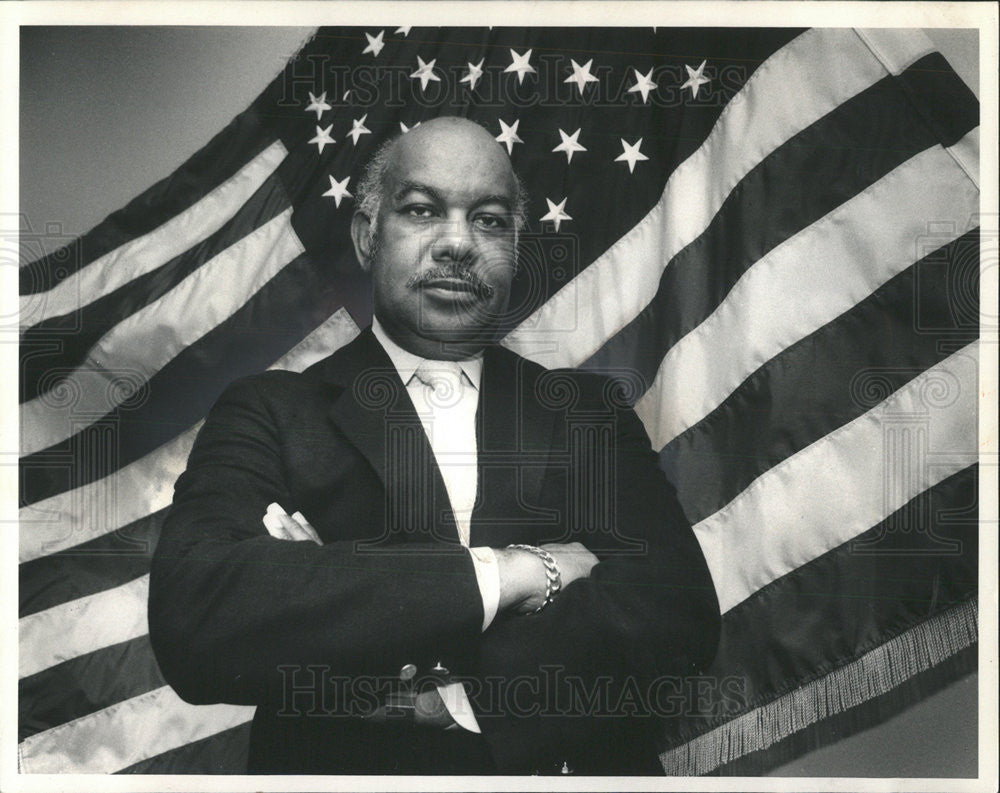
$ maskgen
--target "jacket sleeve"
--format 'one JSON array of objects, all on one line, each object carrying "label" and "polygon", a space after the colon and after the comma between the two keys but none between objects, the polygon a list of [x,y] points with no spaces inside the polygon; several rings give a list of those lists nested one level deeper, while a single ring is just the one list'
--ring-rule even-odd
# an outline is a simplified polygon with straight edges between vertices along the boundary
[{"label": "jacket sleeve", "polygon": [[[513,773],[548,767],[562,758],[575,758],[585,764],[587,748],[599,745],[601,732],[630,712],[650,723],[662,709],[656,698],[677,688],[656,688],[663,677],[696,674],[708,667],[716,651],[720,628],[719,606],[710,573],[699,545],[672,488],[661,471],[642,424],[630,408],[616,410],[614,495],[617,532],[646,546],[640,553],[602,553],[589,578],[574,581],[539,615],[501,618],[483,636],[473,690],[480,707],[477,717],[500,770]],[[576,527],[569,538],[595,547],[594,537]]]},{"label": "jacket sleeve", "polygon": [[358,552],[352,540],[324,544],[271,539],[261,521],[269,502],[288,503],[279,428],[253,377],[233,384],[218,400],[197,437],[184,474],[179,479],[151,566],[149,605],[150,640],[165,678],[185,700],[195,703],[261,704],[273,700],[283,670],[294,672],[315,664],[335,675],[394,676],[402,665],[449,642],[478,640],[484,613],[469,553],[435,546],[432,553],[420,553],[412,542],[402,551]]}]

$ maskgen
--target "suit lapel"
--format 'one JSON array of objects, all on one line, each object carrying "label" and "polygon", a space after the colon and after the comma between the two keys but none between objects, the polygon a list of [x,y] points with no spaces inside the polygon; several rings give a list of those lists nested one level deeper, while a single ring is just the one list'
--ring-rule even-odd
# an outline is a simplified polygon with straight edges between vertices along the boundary
[{"label": "suit lapel", "polygon": [[443,480],[419,418],[393,364],[368,327],[356,339],[324,362],[323,378],[341,388],[330,409],[329,416],[339,430],[372,466],[385,487],[386,536],[398,541],[459,543],[458,533]]},{"label": "suit lapel", "polygon": [[486,349],[476,425],[480,490],[471,523],[470,544],[501,547],[509,543],[532,541],[536,532],[532,525],[545,518],[531,506],[540,504],[539,496],[553,441],[555,415],[541,407],[535,391],[535,367],[500,346],[494,346]]}]

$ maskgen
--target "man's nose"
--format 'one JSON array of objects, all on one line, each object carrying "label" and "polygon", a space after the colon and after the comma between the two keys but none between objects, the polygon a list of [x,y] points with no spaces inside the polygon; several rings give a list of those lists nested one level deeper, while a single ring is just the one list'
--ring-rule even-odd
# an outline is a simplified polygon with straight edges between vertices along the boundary
[{"label": "man's nose", "polygon": [[465,219],[449,219],[440,225],[435,239],[432,246],[432,256],[437,261],[451,261],[464,264],[471,262],[475,249],[475,242],[470,224]]}]

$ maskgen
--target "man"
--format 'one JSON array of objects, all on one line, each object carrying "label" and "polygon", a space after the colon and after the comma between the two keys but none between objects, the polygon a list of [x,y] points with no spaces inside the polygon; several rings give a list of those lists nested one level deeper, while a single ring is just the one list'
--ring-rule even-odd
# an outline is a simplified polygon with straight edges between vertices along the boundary
[{"label": "man", "polygon": [[653,698],[677,693],[656,684],[705,669],[716,650],[719,610],[704,558],[637,418],[606,379],[590,374],[545,370],[494,344],[514,273],[523,197],[506,153],[483,128],[458,118],[429,121],[384,147],[369,165],[351,230],[358,257],[373,279],[374,322],[356,340],[303,373],[271,372],[240,380],[224,393],[205,422],[181,479],[154,558],[150,586],[150,636],[165,677],[187,701],[257,704],[251,736],[249,771],[296,773],[658,773]]}]

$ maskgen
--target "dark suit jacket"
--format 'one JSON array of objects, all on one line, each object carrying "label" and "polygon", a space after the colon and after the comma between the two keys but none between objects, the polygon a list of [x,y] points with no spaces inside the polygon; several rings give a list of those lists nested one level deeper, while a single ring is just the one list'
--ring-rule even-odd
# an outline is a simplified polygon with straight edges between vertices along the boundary
[{"label": "dark suit jacket", "polygon": [[[563,762],[578,773],[656,773],[660,768],[648,736],[655,731],[655,703],[638,702],[658,676],[696,673],[710,664],[719,636],[718,604],[705,560],[638,419],[609,380],[595,375],[542,368],[498,346],[486,350],[477,421],[479,496],[471,521],[472,546],[581,541],[602,559],[588,579],[575,581],[538,616],[500,616],[482,633],[483,605],[469,554],[460,546],[445,487],[418,418],[391,362],[370,330],[303,373],[272,371],[237,381],[221,396],[200,432],[175,494],[152,565],[149,610],[151,640],[165,678],[187,702],[257,704],[250,749],[250,771],[296,773],[461,771],[467,773],[557,771]],[[358,717],[377,704],[405,664],[416,664],[419,678],[439,662],[465,681],[484,735],[362,722]],[[305,514],[325,544],[271,539],[260,519],[272,501]]]}]

